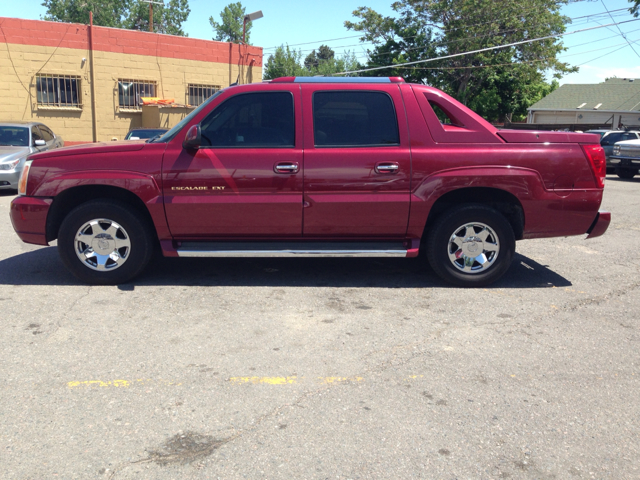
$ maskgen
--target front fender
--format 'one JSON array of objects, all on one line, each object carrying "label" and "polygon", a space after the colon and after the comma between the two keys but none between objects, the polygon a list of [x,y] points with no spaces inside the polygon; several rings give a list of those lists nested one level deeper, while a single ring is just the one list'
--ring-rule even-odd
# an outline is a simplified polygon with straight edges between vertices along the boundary
[{"label": "front fender", "polygon": [[145,203],[152,202],[161,196],[161,190],[153,176],[137,172],[112,170],[92,170],[86,171],[67,172],[45,176],[34,188],[29,194],[30,196],[47,197],[53,197],[70,188],[92,185],[102,185],[122,188],[135,194]]},{"label": "front fender", "polygon": [[137,172],[113,170],[91,170],[87,171],[64,172],[43,176],[30,193],[30,196],[53,198],[55,207],[55,198],[67,191],[70,195],[72,190],[87,187],[107,187],[121,190],[137,196],[146,207],[160,239],[169,238],[170,234],[167,226],[161,189],[156,180],[153,176]]}]

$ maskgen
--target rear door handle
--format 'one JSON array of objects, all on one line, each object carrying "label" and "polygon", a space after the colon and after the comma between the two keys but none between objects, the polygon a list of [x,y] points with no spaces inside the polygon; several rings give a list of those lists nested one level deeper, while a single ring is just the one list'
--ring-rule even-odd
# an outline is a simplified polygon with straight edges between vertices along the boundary
[{"label": "rear door handle", "polygon": [[299,169],[299,167],[297,163],[279,163],[274,166],[274,171],[277,173],[284,174],[288,174],[297,173]]},{"label": "rear door handle", "polygon": [[375,168],[375,172],[377,173],[386,174],[393,174],[398,172],[399,168],[399,164],[395,162],[384,162],[386,163],[382,163],[376,164]]}]

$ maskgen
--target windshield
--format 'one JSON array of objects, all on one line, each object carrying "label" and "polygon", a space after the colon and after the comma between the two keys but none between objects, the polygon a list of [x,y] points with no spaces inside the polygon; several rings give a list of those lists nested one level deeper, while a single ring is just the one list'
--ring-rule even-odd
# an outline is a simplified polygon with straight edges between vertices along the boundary
[{"label": "windshield", "polygon": [[28,128],[13,126],[0,126],[0,146],[12,146],[29,147],[29,130]]},{"label": "windshield", "polygon": [[187,124],[199,113],[211,103],[214,98],[215,98],[225,90],[223,89],[215,93],[172,128],[162,136],[156,139],[151,140],[150,143],[166,143],[172,140],[184,127]]}]

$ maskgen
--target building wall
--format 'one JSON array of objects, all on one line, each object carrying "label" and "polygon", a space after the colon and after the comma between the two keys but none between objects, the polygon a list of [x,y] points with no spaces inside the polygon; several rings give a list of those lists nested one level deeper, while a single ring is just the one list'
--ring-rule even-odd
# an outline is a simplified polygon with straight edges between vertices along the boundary
[{"label": "building wall", "polygon": [[[142,125],[142,111],[125,111],[118,106],[118,80],[122,79],[156,82],[156,97],[173,98],[180,107],[160,107],[161,127],[171,127],[192,110],[187,106],[187,84],[203,84],[223,88],[238,80],[242,83],[261,81],[262,61],[262,49],[219,42],[93,26],[93,41],[97,135],[98,141],[122,139],[128,130]],[[0,95],[3,100],[0,104],[0,121],[33,120],[43,122],[68,143],[91,141],[93,137],[92,116],[90,42],[91,29],[87,25],[0,18]],[[80,108],[42,106],[37,103],[36,76],[44,74],[80,76],[79,92],[82,99]]]}]

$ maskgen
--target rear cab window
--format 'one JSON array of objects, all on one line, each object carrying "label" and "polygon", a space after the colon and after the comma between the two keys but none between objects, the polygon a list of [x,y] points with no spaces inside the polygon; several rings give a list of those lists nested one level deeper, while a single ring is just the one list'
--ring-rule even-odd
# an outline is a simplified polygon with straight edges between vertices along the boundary
[{"label": "rear cab window", "polygon": [[397,116],[391,97],[386,92],[356,91],[318,91],[313,94],[313,104],[314,146],[319,147],[396,146],[400,144]]}]

